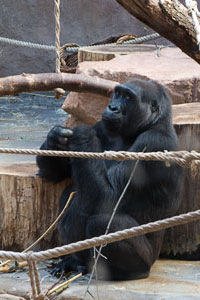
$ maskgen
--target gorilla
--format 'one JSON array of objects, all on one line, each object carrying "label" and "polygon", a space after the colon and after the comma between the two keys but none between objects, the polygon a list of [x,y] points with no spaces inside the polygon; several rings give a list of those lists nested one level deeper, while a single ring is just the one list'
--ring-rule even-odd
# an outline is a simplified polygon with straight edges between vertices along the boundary
[{"label": "gorilla", "polygon": [[[51,129],[40,149],[51,150],[101,152],[105,150],[139,152],[149,152],[166,150],[171,151],[177,150],[178,143],[176,134],[172,124],[171,109],[171,101],[164,87],[156,82],[151,80],[134,79],[122,85],[117,85],[112,93],[110,101],[102,116],[102,120],[92,127],[88,126],[79,126],[73,129],[56,126]],[[64,216],[59,223],[59,232],[63,243],[67,244],[104,234],[113,210],[129,179],[136,162],[132,160],[121,161],[81,158],[66,158],[37,156],[37,162],[39,169],[39,176],[49,181],[59,182],[66,178],[72,178],[72,184],[66,187],[60,198],[60,210],[62,210],[71,191],[77,192]],[[167,167],[164,162],[152,161],[139,161],[132,179],[124,195],[113,220],[111,224],[109,232],[114,232],[174,215],[180,204],[179,192],[181,183],[181,167],[173,163]],[[160,252],[164,232],[163,230],[109,244],[102,248],[102,254],[108,259],[100,258],[97,270],[104,279],[113,280],[138,279],[147,277],[153,264],[158,257]],[[55,270],[69,270],[89,272],[93,258],[93,249],[89,249],[65,257]]]}]

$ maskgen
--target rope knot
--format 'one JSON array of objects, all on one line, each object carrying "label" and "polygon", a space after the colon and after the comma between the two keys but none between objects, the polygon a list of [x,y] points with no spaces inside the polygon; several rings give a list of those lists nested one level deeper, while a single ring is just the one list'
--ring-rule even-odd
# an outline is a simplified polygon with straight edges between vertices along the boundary
[{"label": "rope knot", "polygon": [[55,96],[56,99],[60,99],[65,96],[65,90],[61,88],[56,88],[55,90],[54,88]]},{"label": "rope knot", "polygon": [[35,252],[31,251],[29,251],[26,253],[27,257],[27,262],[31,262],[30,263],[33,261],[32,254]]},{"label": "rope knot", "polygon": [[200,161],[198,160],[192,160],[190,164],[191,172],[193,178],[197,177],[200,173],[199,169],[200,171]]}]

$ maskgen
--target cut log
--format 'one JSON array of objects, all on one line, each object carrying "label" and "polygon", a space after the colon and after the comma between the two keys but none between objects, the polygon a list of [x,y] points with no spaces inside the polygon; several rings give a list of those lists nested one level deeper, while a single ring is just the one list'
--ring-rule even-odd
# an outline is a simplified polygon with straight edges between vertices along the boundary
[{"label": "cut log", "polygon": [[125,55],[136,52],[152,52],[156,50],[156,46],[154,45],[123,45],[117,44],[119,45],[104,45],[96,47],[95,46],[91,47],[81,47],[78,52],[78,62],[91,61],[108,61],[114,58],[119,55]]},{"label": "cut log", "polygon": [[[37,166],[33,163],[18,163],[14,164],[5,164],[0,166],[0,221],[0,249],[9,249],[22,251],[43,234],[54,221],[58,212],[58,202],[60,195],[66,185],[66,181],[58,184],[47,183],[37,176],[35,175],[37,172]],[[58,237],[56,232],[51,231],[37,247],[41,249],[51,247],[58,244]]]},{"label": "cut log", "polygon": [[[188,104],[173,105],[173,122],[180,141],[180,149],[189,151],[194,150],[200,152],[200,103],[192,103]],[[200,243],[200,222],[198,221],[175,227],[174,227],[167,230],[165,236],[162,249],[162,254],[182,254],[185,252],[191,252],[196,251]],[[184,169],[184,179],[182,189],[183,187],[181,198],[182,196],[182,202],[177,214],[180,214],[200,209],[200,168],[197,173],[195,177],[192,173],[191,169]]]}]

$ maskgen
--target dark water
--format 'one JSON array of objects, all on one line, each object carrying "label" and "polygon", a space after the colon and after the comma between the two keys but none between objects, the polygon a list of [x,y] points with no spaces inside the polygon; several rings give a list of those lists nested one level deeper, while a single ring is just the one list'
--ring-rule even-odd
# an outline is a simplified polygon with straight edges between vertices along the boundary
[{"label": "dark water", "polygon": [[[61,108],[64,98],[58,100],[54,98],[53,93],[37,93],[33,94],[23,93],[17,96],[5,97],[0,97],[0,148],[21,148],[38,149],[44,140],[50,128],[57,124],[63,124],[67,117],[67,115]],[[32,161],[35,159],[34,156],[5,154],[0,154],[0,162]]]}]

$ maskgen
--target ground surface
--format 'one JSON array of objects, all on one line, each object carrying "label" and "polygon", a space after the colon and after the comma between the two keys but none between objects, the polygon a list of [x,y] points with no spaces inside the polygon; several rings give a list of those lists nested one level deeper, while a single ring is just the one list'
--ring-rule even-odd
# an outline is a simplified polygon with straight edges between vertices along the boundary
[{"label": "ground surface", "polygon": [[[9,148],[31,148],[38,149],[44,140],[50,128],[57,124],[63,124],[67,117],[67,115],[61,108],[64,98],[60,100],[56,100],[53,96],[53,93],[45,93],[27,94],[23,93],[18,96],[13,96],[9,99],[8,97],[0,98],[0,147]],[[10,155],[0,154],[0,162],[9,163],[9,162],[30,161],[34,161],[34,156],[16,155]]]},{"label": "ground surface", "polygon": [[[149,278],[135,281],[115,282],[98,282],[98,288],[99,300],[122,300],[186,300],[200,299],[200,262],[190,262],[166,260],[160,260],[155,263]],[[8,293],[22,296],[27,299],[30,292],[30,283],[27,271],[18,271],[17,273],[5,274],[0,274],[0,294],[8,292]],[[88,276],[85,276],[70,284],[69,288],[63,292],[58,296],[55,295],[52,299],[66,300],[67,299],[83,299],[87,286]],[[44,293],[56,280],[48,273],[46,264],[40,262],[38,266],[41,280],[41,288]],[[97,294],[97,287],[94,279],[89,290],[95,299],[98,299]],[[92,299],[88,293],[85,299]]]}]

